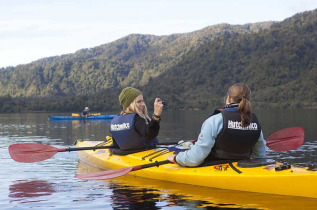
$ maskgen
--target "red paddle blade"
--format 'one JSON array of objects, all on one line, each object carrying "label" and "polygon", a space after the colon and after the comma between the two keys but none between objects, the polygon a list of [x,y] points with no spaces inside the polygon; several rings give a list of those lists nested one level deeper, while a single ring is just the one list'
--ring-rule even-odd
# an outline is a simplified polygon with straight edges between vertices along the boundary
[{"label": "red paddle blade", "polygon": [[22,143],[20,144],[14,144],[9,146],[9,151],[11,158],[18,162],[25,162],[25,163],[42,161],[50,158],[55,155],[58,151],[58,149],[54,147],[47,145],[40,144],[34,143]]},{"label": "red paddle blade", "polygon": [[304,141],[304,129],[301,127],[290,127],[292,128],[288,128],[280,130],[274,133],[268,138],[266,144],[269,149],[279,152],[292,150],[296,149],[302,145]]},{"label": "red paddle blade", "polygon": [[134,167],[128,167],[124,168],[113,170],[98,172],[94,173],[90,173],[76,174],[75,176],[80,179],[87,180],[102,180],[114,178],[128,174],[129,172],[133,170]]}]

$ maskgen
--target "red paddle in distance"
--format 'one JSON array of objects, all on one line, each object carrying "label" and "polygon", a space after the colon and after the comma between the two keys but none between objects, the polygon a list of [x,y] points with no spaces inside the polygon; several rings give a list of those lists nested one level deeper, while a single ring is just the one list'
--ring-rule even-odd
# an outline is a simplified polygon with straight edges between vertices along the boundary
[{"label": "red paddle in distance", "polygon": [[[295,149],[302,145],[304,141],[304,129],[300,127],[293,127],[289,128],[283,129],[272,134],[266,141],[267,147],[274,151],[280,152],[283,151],[287,151]],[[114,178],[125,175],[132,171],[140,170],[146,168],[172,163],[167,160],[156,162],[153,163],[135,166],[128,167],[114,170],[105,171],[93,173],[88,173],[76,174],[77,178],[85,180],[102,180]]]}]

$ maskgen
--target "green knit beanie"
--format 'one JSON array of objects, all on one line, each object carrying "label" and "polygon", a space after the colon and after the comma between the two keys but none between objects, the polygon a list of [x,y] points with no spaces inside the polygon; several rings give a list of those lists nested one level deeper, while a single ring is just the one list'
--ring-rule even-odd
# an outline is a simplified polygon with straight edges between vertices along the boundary
[{"label": "green knit beanie", "polygon": [[127,87],[123,89],[119,96],[119,100],[120,104],[123,108],[124,111],[135,99],[135,98],[141,94],[143,93],[137,89],[136,89],[132,87]]}]

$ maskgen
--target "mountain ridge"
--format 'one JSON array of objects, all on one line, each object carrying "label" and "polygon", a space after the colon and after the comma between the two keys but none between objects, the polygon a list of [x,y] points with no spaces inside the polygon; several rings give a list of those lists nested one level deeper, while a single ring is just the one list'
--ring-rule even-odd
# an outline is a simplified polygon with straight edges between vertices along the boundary
[{"label": "mountain ridge", "polygon": [[[290,105],[294,107],[315,107],[317,99],[314,95],[316,88],[316,75],[317,67],[316,56],[317,48],[316,44],[317,10],[313,10],[295,15],[280,22],[269,21],[265,22],[240,25],[219,24],[188,33],[176,34],[161,36],[137,34],[131,34],[115,41],[92,48],[82,49],[70,54],[40,59],[29,64],[0,69],[0,87],[3,91],[0,96],[9,96],[13,98],[50,98],[47,103],[57,97],[61,100],[68,100],[60,97],[86,97],[99,98],[103,95],[103,91],[117,92],[125,86],[135,86],[141,89],[150,98],[161,95],[170,101],[170,108],[197,108],[204,109],[221,104],[224,89],[236,82],[243,82],[248,84],[253,91],[255,101],[263,107],[286,107]],[[117,106],[117,96],[107,95],[112,99],[103,107],[112,108]]]}]

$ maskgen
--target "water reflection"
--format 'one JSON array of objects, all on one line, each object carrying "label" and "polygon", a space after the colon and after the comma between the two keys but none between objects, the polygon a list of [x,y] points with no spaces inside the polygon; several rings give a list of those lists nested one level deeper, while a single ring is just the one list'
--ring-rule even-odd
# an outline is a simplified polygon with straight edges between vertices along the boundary
[{"label": "water reflection", "polygon": [[89,140],[105,140],[106,134],[110,135],[109,128],[111,120],[74,120],[68,121],[70,120],[66,121],[50,121],[49,123],[51,126],[51,134],[52,138],[56,139],[59,138],[64,140],[64,144],[67,145],[72,145],[74,142],[74,140],[82,139]]},{"label": "water reflection", "polygon": [[128,186],[124,186],[116,184],[110,184],[110,186],[109,186],[113,191],[113,195],[111,195],[113,209],[158,209],[156,206],[156,202],[159,201],[160,196],[160,192],[156,190],[149,190],[145,188],[135,189],[137,188],[132,188]]},{"label": "water reflection", "polygon": [[39,198],[37,197],[52,195],[55,191],[55,185],[56,184],[41,180],[31,180],[33,181],[25,180],[18,180],[13,183],[13,184],[9,186],[9,197],[12,198],[17,198],[16,200],[12,200],[12,202],[18,201],[22,203],[32,202],[36,202],[36,200],[29,200],[29,198]]}]

